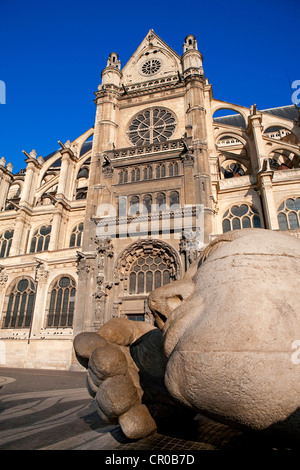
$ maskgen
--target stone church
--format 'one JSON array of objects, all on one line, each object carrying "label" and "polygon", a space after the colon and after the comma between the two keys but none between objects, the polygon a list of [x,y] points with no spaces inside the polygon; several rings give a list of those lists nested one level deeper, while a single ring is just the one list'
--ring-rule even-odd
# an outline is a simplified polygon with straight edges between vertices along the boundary
[{"label": "stone church", "polygon": [[[295,236],[299,236],[300,216],[300,124],[298,108],[293,105],[258,111],[254,103],[250,108],[223,101],[213,95],[212,85],[205,75],[202,56],[194,36],[189,34],[184,40],[182,56],[172,49],[151,29],[123,68],[116,52],[110,53],[95,95],[95,124],[72,142],[58,142],[57,150],[45,157],[38,155],[35,150],[24,152],[26,167],[15,174],[3,156],[0,163],[0,366],[12,367],[68,369],[76,366],[72,345],[73,336],[83,331],[95,331],[112,317],[126,316],[135,321],[151,321],[147,306],[147,295],[155,288],[180,278],[206,245],[217,235],[230,230],[258,227],[274,230],[288,230]],[[187,214],[189,222],[186,226],[183,222]]]}]

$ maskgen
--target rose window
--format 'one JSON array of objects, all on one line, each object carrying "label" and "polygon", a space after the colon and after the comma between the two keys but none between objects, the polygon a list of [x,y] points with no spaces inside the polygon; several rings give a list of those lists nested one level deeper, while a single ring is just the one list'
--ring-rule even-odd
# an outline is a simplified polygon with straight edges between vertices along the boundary
[{"label": "rose window", "polygon": [[150,108],[138,114],[132,121],[128,129],[128,136],[131,143],[135,146],[162,142],[170,138],[174,133],[176,125],[176,120],[172,113],[168,110],[164,108]]},{"label": "rose window", "polygon": [[157,59],[150,59],[143,63],[143,64],[141,68],[142,74],[147,75],[151,75],[155,74],[160,70],[161,66],[161,61]]}]

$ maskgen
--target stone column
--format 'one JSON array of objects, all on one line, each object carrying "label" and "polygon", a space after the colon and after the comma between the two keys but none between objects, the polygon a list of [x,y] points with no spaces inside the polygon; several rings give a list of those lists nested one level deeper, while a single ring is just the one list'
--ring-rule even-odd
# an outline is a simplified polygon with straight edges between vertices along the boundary
[{"label": "stone column", "polygon": [[265,171],[261,171],[258,175],[258,181],[260,192],[262,198],[265,224],[267,229],[276,230],[280,229],[279,228],[277,214],[277,210],[275,205],[273,193],[272,184],[273,170],[267,170]]},{"label": "stone column", "polygon": [[194,174],[193,176],[194,168],[194,162],[195,158],[191,152],[189,153],[184,153],[181,155],[182,165],[183,163],[184,183],[184,189],[185,187],[184,196],[185,194],[184,204],[194,204],[195,200],[194,181]]},{"label": "stone column", "polygon": [[[257,167],[259,172],[263,167],[263,165],[265,158],[266,153],[265,151],[265,147],[262,135],[262,128],[261,121],[262,123],[262,118],[261,114],[253,114],[249,116],[249,122],[251,126],[251,130],[253,135],[256,153],[257,162],[252,162],[254,168]],[[254,163],[256,163],[255,167]]]},{"label": "stone column", "polygon": [[63,148],[60,153],[61,153],[62,160],[56,197],[58,198],[62,197],[71,200],[72,198],[72,188],[74,181],[73,168],[74,170],[74,164],[77,160],[77,158],[71,149],[67,147],[63,146]]},{"label": "stone column", "polygon": [[10,251],[10,256],[15,256],[20,254],[24,254],[26,251],[28,240],[28,235],[29,231],[28,226],[28,222],[30,219],[31,213],[32,212],[28,209],[24,207],[19,209],[20,210],[15,220],[14,229],[14,234]]},{"label": "stone column", "polygon": [[6,292],[7,288],[8,280],[8,276],[4,267],[0,267],[0,312],[2,313],[0,321],[1,321],[1,328],[4,320],[4,305]]},{"label": "stone column", "polygon": [[12,256],[25,253],[28,234],[27,223],[31,216],[32,208],[34,202],[34,198],[36,190],[37,180],[41,166],[41,164],[31,155],[35,155],[33,150],[26,160],[27,165],[24,183],[19,204],[20,209],[15,221],[14,235],[10,255]]},{"label": "stone column", "polygon": [[209,155],[207,147],[205,113],[203,87],[203,77],[199,74],[194,74],[186,77],[186,94],[187,114],[189,123],[192,127],[192,141],[193,155],[195,159],[194,170],[194,183],[195,203],[204,205],[204,242],[209,243],[209,237],[213,230],[213,212],[212,187],[209,160]]},{"label": "stone column", "polygon": [[47,263],[42,260],[36,259],[37,265],[35,274],[36,288],[36,292],[34,309],[31,327],[30,337],[31,339],[37,336],[39,337],[42,328],[46,326],[45,323],[46,319],[45,314],[47,306],[48,282],[49,273]]}]

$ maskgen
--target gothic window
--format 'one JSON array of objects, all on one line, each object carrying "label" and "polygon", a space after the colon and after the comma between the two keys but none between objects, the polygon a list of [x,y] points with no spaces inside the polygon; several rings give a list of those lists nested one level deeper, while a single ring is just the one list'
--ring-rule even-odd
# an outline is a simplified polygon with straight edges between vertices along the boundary
[{"label": "gothic window", "polygon": [[30,253],[40,252],[43,251],[47,251],[49,246],[51,229],[52,229],[51,225],[47,226],[43,226],[36,230],[33,235],[31,242],[30,249]]},{"label": "gothic window", "polygon": [[139,258],[134,264],[131,271],[129,279],[129,294],[145,294],[149,293],[156,288],[169,283],[171,280],[171,274],[166,262],[162,256],[147,256]]},{"label": "gothic window", "polygon": [[81,246],[82,236],[84,226],[82,222],[81,222],[73,228],[70,238],[70,242],[69,246],[72,247],[77,247]]},{"label": "gothic window", "polygon": [[5,232],[0,235],[0,258],[4,258],[9,256],[10,248],[11,248],[12,240],[14,234],[14,230],[6,230]]},{"label": "gothic window", "polygon": [[144,169],[144,180],[147,180],[152,179],[153,175],[153,173],[152,166],[146,166]]},{"label": "gothic window", "polygon": [[224,177],[227,178],[237,177],[245,175],[245,172],[241,165],[238,163],[231,163],[231,164],[227,166],[224,172]]},{"label": "gothic window", "polygon": [[144,62],[141,67],[141,73],[146,76],[152,75],[156,74],[160,70],[162,65],[160,60],[156,58],[151,58],[153,59],[149,59]]},{"label": "gothic window", "polygon": [[179,174],[179,170],[178,163],[176,162],[172,162],[171,164],[170,162],[169,169],[169,175],[170,177],[175,176],[177,176]]},{"label": "gothic window", "polygon": [[294,198],[290,198],[283,202],[281,204],[278,209],[278,217],[279,229],[283,230],[299,228],[300,226],[300,197],[296,197]]},{"label": "gothic window", "polygon": [[136,214],[139,210],[139,197],[137,196],[133,196],[132,198],[131,196],[129,207],[129,214],[132,215]]},{"label": "gothic window", "polygon": [[88,188],[86,187],[84,188],[78,188],[76,191],[76,200],[85,200],[87,196],[87,190]]},{"label": "gothic window", "polygon": [[162,108],[149,108],[137,115],[131,122],[127,131],[129,140],[132,144],[137,146],[152,143],[157,143],[162,142],[170,138],[174,133],[176,125],[176,120],[172,113],[168,109]]},{"label": "gothic window", "polygon": [[48,312],[47,327],[72,327],[73,323],[73,319],[75,303],[76,288],[74,280],[67,276],[63,276],[56,280],[51,290],[50,297]]},{"label": "gothic window", "polygon": [[239,229],[250,228],[261,228],[261,221],[258,212],[251,206],[247,204],[243,204],[239,205],[234,205],[224,213],[222,225],[223,227],[223,233],[233,230]]},{"label": "gothic window", "polygon": [[128,181],[128,170],[121,170],[119,173],[119,184],[127,183]]},{"label": "gothic window", "polygon": [[159,193],[158,195],[157,193],[156,200],[157,210],[162,210],[166,209],[166,197],[164,193]]},{"label": "gothic window", "polygon": [[165,165],[163,164],[156,166],[156,178],[162,178],[166,176],[165,171]]},{"label": "gothic window", "polygon": [[81,167],[77,175],[77,180],[80,179],[88,179],[89,177],[89,169],[87,167],[83,166],[84,167]]},{"label": "gothic window", "polygon": [[12,287],[8,296],[8,300],[6,312],[3,325],[3,328],[29,328],[31,324],[34,306],[35,298],[35,285],[33,281],[29,278],[23,277],[22,279],[17,281]]},{"label": "gothic window", "polygon": [[143,199],[143,211],[148,212],[146,213],[151,213],[152,197],[151,195],[145,195]]},{"label": "gothic window", "polygon": [[121,197],[119,197],[118,202],[118,217],[125,217],[127,214],[127,197],[125,196]]},{"label": "gothic window", "polygon": [[171,191],[170,198],[170,206],[172,209],[172,206],[177,206],[178,208],[179,204],[179,193],[177,191],[173,191],[172,193]]}]

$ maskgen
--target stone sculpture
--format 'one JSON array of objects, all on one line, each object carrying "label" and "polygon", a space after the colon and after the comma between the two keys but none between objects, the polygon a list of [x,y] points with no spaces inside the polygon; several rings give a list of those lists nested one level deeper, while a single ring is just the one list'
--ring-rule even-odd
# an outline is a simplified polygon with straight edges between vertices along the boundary
[{"label": "stone sculpture", "polygon": [[191,419],[197,412],[229,424],[252,430],[273,430],[300,437],[300,345],[298,362],[294,345],[300,344],[300,298],[299,294],[300,264],[300,240],[285,233],[258,229],[247,229],[227,233],[215,239],[205,250],[201,258],[193,264],[182,279],[155,290],[149,295],[149,306],[155,318],[155,327],[148,323],[134,322],[124,318],[116,318],[103,325],[97,333],[81,333],[74,338],[74,347],[78,360],[87,370],[88,389],[95,398],[101,417],[112,423],[119,423],[127,438],[137,439],[154,432],[160,424],[173,419]]}]

